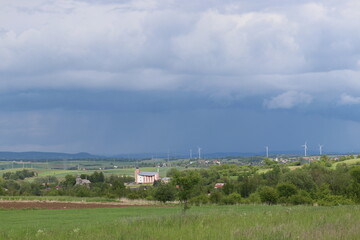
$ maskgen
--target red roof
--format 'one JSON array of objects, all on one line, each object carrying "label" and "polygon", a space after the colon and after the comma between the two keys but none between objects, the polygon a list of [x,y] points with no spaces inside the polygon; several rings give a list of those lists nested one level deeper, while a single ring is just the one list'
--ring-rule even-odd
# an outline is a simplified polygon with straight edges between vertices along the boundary
[{"label": "red roof", "polygon": [[215,185],[215,189],[216,188],[222,187],[226,184],[222,183],[216,183]]}]

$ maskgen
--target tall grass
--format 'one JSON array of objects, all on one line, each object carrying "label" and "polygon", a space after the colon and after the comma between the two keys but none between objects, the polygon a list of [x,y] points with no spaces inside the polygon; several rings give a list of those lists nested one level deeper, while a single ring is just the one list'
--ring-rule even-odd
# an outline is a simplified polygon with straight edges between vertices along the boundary
[{"label": "tall grass", "polygon": [[16,210],[12,211],[6,210],[0,211],[0,219],[7,219],[7,223],[0,225],[0,239],[111,239],[207,239],[293,239],[359,239],[360,233],[360,206],[317,207],[299,206],[295,207],[267,206],[208,206],[191,208],[184,216],[178,208],[144,207],[109,209],[54,210]]}]

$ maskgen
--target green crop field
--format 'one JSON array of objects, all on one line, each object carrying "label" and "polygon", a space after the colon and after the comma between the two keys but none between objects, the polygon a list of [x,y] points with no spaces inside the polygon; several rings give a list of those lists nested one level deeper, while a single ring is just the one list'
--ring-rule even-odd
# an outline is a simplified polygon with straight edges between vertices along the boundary
[{"label": "green crop field", "polygon": [[360,206],[319,207],[301,206],[294,207],[255,205],[241,205],[239,206],[214,206],[192,207],[186,214],[182,214],[178,207],[130,207],[106,209],[84,209],[42,210],[31,209],[21,210],[0,210],[0,239],[111,239],[226,239],[332,239],[358,239],[360,235]]}]

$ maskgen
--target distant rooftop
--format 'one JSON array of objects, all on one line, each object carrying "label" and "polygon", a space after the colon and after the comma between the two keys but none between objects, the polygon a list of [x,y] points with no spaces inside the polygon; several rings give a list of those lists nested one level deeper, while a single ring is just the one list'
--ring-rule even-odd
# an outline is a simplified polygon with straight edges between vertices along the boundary
[{"label": "distant rooftop", "polygon": [[158,173],[156,172],[145,172],[141,171],[140,170],[139,175],[144,176],[154,176]]}]

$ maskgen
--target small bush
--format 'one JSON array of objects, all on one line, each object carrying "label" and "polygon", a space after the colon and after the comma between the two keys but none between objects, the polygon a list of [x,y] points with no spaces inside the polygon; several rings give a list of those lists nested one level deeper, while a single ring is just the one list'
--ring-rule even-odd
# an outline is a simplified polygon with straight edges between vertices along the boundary
[{"label": "small bush", "polygon": [[278,195],[276,190],[274,188],[266,186],[262,186],[258,191],[261,201],[261,202],[266,203],[270,205],[272,204],[276,204],[278,199]]},{"label": "small bush", "polygon": [[261,203],[261,199],[259,193],[255,192],[255,193],[250,194],[248,198],[243,200],[243,203],[250,203],[257,204]]},{"label": "small bush", "polygon": [[200,206],[206,204],[209,202],[209,197],[207,195],[203,194],[192,198],[191,198],[189,202],[191,202],[189,203],[193,205]]},{"label": "small bush", "polygon": [[293,195],[297,194],[298,191],[296,186],[294,184],[288,183],[281,183],[283,184],[278,184],[276,188],[279,195],[279,197],[283,197],[287,198]]},{"label": "small bush", "polygon": [[312,204],[313,202],[312,198],[309,195],[306,191],[300,190],[302,191],[298,191],[300,192],[288,198],[288,203],[295,205],[308,204]]},{"label": "small bush", "polygon": [[128,194],[127,197],[127,198],[132,200],[136,199],[140,199],[139,193],[138,195],[136,192],[132,192]]},{"label": "small bush", "polygon": [[174,186],[169,184],[159,183],[157,187],[155,187],[155,190],[153,195],[153,199],[166,203],[167,201],[171,201],[175,200],[176,190]]},{"label": "small bush", "polygon": [[211,194],[209,198],[210,202],[213,203],[217,204],[221,203],[223,196],[223,194],[221,193],[222,192],[216,191],[212,193]]},{"label": "small bush", "polygon": [[226,205],[230,205],[239,204],[241,201],[241,195],[237,193],[231,193],[230,195],[223,197],[222,202],[222,203]]},{"label": "small bush", "polygon": [[332,195],[328,195],[318,201],[318,204],[321,206],[330,206],[347,205],[351,205],[355,203],[350,199],[343,197],[345,196]]}]

